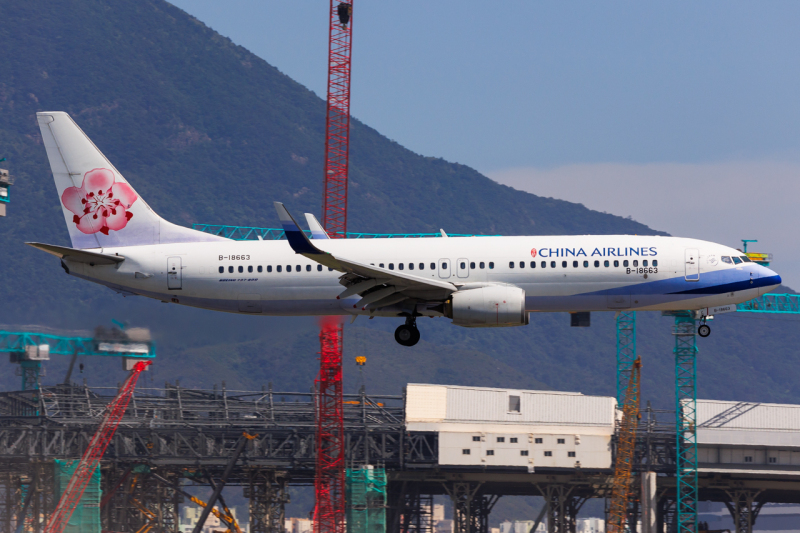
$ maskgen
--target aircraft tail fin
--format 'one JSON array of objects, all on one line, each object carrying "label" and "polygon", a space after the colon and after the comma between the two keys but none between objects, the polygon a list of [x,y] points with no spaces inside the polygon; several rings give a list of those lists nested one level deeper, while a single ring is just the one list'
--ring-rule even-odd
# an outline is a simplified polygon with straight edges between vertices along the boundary
[{"label": "aircraft tail fin", "polygon": [[144,245],[164,243],[210,241],[225,239],[170,223],[158,216],[92,142],[66,112],[39,112],[37,117],[73,248],[80,249]]}]

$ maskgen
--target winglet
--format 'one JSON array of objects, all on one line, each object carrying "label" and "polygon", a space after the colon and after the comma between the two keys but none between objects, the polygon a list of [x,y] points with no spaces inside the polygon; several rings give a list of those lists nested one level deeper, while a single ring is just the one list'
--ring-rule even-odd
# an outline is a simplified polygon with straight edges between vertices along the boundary
[{"label": "winglet", "polygon": [[312,244],[310,240],[305,234],[285,207],[283,203],[279,202],[273,202],[281,223],[285,232],[286,237],[292,249],[299,254],[308,255],[325,254],[320,250]]},{"label": "winglet", "polygon": [[306,220],[310,230],[312,234],[312,239],[318,240],[321,239],[329,239],[328,235],[314,215],[310,213],[305,213]]}]

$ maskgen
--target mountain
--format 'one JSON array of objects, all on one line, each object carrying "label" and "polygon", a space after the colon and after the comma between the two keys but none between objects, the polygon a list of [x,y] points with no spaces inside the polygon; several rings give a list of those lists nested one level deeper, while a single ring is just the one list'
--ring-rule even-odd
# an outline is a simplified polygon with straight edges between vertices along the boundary
[{"label": "mountain", "polygon": [[[312,318],[273,318],[227,315],[118,295],[106,289],[65,275],[56,259],[23,245],[24,241],[70,244],[34,114],[43,110],[66,110],[157,212],[173,222],[189,225],[194,222],[276,227],[271,201],[282,200],[296,212],[319,212],[323,161],[325,103],[310,91],[176,7],[160,0],[30,0],[23,2],[0,0],[0,42],[4,59],[0,66],[0,151],[15,178],[8,218],[0,219],[0,273],[2,277],[0,323],[90,329],[115,319],[151,328],[158,342],[158,362],[145,380],[153,384],[179,379],[187,386],[210,386],[224,379],[229,387],[259,388],[271,381],[278,390],[308,390],[316,369],[317,325]],[[369,392],[398,394],[408,381],[572,390],[595,394],[614,394],[614,315],[595,313],[592,328],[569,328],[567,315],[534,315],[526,328],[472,330],[454,327],[444,320],[421,321],[423,341],[412,350],[395,346],[391,333],[397,320],[360,320],[346,327],[346,388],[351,391],[366,382]],[[499,185],[467,166],[413,153],[359,121],[352,120],[350,230],[370,232],[437,232],[497,234],[662,234],[632,220],[594,211],[575,203],[532,195]],[[743,400],[800,402],[796,323],[767,317],[736,315],[717,318],[711,338],[700,341],[699,396]],[[639,346],[645,361],[642,393],[664,408],[672,405],[672,341],[669,319],[641,312]],[[123,375],[117,360],[96,360],[84,362],[89,383],[114,385]],[[45,383],[63,379],[67,361],[48,362]],[[17,378],[7,371],[0,376],[0,387],[17,387]],[[360,372],[351,361],[355,355],[368,355],[367,367]]]}]

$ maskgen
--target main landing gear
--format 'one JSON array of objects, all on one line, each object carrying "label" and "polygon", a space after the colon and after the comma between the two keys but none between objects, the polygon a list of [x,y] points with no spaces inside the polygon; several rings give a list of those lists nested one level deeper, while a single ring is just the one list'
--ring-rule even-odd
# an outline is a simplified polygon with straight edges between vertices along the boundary
[{"label": "main landing gear", "polygon": [[395,340],[401,345],[410,347],[418,343],[420,339],[420,333],[416,325],[416,317],[407,317],[405,323],[397,328],[395,332]]}]

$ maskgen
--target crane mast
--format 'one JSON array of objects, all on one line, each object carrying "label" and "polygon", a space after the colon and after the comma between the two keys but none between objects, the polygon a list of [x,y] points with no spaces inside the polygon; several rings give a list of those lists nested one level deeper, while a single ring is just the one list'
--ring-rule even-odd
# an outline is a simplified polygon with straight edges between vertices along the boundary
[{"label": "crane mast", "polygon": [[[345,481],[342,373],[342,322],[331,320],[323,323],[320,335],[320,370],[316,381],[317,401],[315,504],[314,533],[343,533],[345,528]],[[331,239],[346,238],[349,148],[351,61],[353,0],[331,0],[329,16],[329,55],[324,184],[322,224]]]},{"label": "crane mast", "polygon": [[608,533],[624,533],[629,505],[633,497],[632,470],[635,449],[636,435],[639,418],[639,395],[641,360],[638,356],[632,365],[622,407],[622,417],[620,425],[610,506],[607,529]]}]

